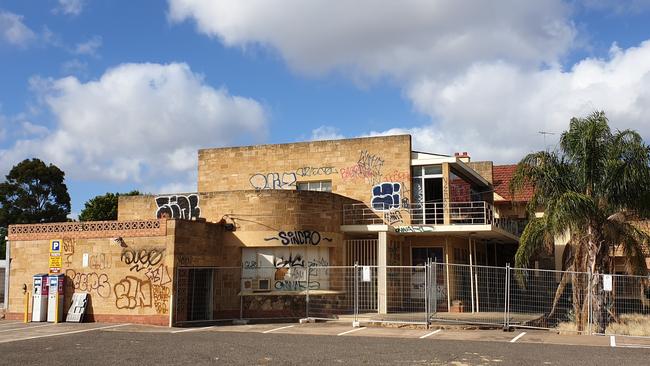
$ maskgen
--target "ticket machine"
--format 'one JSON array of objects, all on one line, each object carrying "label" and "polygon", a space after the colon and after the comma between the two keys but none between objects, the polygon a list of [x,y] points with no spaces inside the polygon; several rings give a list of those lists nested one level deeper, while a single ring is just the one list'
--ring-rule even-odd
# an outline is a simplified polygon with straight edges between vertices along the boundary
[{"label": "ticket machine", "polygon": [[61,274],[56,275],[50,275],[48,278],[49,287],[48,294],[48,301],[47,322],[61,322],[63,318],[64,289],[64,283],[65,275]]},{"label": "ticket machine", "polygon": [[48,278],[47,274],[37,274],[33,276],[33,285],[32,308],[32,322],[43,322],[47,320],[48,298]]}]

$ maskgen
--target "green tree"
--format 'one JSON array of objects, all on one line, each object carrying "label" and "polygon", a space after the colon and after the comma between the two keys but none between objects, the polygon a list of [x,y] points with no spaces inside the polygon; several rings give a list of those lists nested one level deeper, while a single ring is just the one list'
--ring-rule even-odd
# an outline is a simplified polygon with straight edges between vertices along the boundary
[{"label": "green tree", "polygon": [[65,173],[53,164],[47,165],[41,160],[35,158],[25,160],[14,166],[6,177],[6,181],[0,184],[0,227],[6,228],[11,224],[59,222],[65,222],[70,211],[70,197],[64,181]]},{"label": "green tree", "polygon": [[[614,273],[613,253],[622,251],[627,274],[647,275],[644,251],[649,248],[650,236],[634,226],[630,221],[647,217],[650,206],[650,150],[637,132],[629,130],[611,132],[604,112],[595,112],[585,118],[571,118],[569,130],[561,135],[558,151],[550,152],[543,151],[530,154],[520,161],[516,169],[511,186],[513,192],[521,190],[525,184],[532,184],[536,190],[528,206],[530,220],[521,237],[515,261],[517,267],[527,267],[531,258],[545,250],[552,250],[556,238],[567,234],[569,239],[563,258],[566,270],[597,274]],[[588,317],[587,295],[592,294],[594,321],[602,332],[610,320],[617,319],[613,309],[605,309],[601,296],[596,296],[601,286],[598,276],[594,276],[590,286],[585,276],[573,276],[566,273],[558,286],[552,313],[566,286],[571,282],[573,307],[578,330],[584,330]],[[544,211],[543,217],[535,217],[534,211]]]},{"label": "green tree", "polygon": [[79,215],[79,221],[102,221],[117,220],[118,199],[120,195],[124,195],[128,196],[139,195],[139,191],[135,190],[130,192],[121,194],[119,193],[105,193],[107,194],[97,196],[87,201],[84,208]]}]

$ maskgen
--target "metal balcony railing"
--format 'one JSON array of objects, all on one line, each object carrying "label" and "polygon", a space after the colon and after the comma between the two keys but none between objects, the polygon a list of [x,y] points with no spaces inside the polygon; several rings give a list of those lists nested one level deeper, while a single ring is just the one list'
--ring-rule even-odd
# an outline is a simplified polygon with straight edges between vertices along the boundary
[{"label": "metal balcony railing", "polygon": [[487,201],[472,201],[470,202],[450,202],[447,208],[442,202],[420,203],[410,204],[406,207],[402,205],[385,204],[376,202],[370,205],[364,203],[344,205],[343,212],[343,225],[368,225],[375,224],[398,225],[444,225],[445,209],[449,210],[449,224],[454,225],[492,225],[514,234],[518,233],[517,223],[511,220],[495,218],[494,207]]}]

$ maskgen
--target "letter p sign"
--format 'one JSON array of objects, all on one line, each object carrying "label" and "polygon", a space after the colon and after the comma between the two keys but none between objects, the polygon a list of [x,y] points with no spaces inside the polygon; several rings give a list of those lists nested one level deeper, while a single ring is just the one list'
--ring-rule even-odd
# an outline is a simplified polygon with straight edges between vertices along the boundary
[{"label": "letter p sign", "polygon": [[61,253],[61,240],[51,240],[50,243],[50,253]]}]

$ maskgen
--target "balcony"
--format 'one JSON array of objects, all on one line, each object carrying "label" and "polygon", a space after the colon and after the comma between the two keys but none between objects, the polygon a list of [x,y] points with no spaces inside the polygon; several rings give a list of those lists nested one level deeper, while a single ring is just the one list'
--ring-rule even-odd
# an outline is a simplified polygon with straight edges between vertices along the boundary
[{"label": "balcony", "polygon": [[[343,225],[388,225],[397,227],[402,226],[434,226],[449,225],[453,226],[464,225],[489,225],[507,232],[518,237],[521,232],[517,221],[495,217],[494,207],[487,201],[473,201],[471,202],[450,202],[446,208],[442,202],[410,204],[407,208],[402,205],[389,205],[381,203],[376,203],[371,206],[362,203],[343,205]],[[448,210],[449,221],[445,224],[445,210]]]}]

